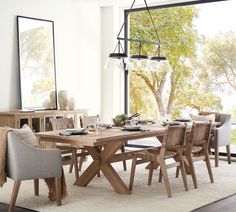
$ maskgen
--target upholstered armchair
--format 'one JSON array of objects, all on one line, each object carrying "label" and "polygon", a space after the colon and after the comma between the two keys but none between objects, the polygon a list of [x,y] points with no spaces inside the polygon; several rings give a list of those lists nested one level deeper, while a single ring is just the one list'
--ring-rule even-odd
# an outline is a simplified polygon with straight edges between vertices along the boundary
[{"label": "upholstered armchair", "polygon": [[214,149],[215,159],[215,166],[218,167],[219,165],[219,147],[222,146],[226,146],[227,157],[229,165],[231,163],[231,159],[230,142],[231,124],[232,126],[231,114],[226,114],[214,112],[200,112],[199,115],[204,115],[215,114],[215,121],[221,123],[220,127],[215,128],[214,131],[214,135],[211,140],[210,144],[210,148]]},{"label": "upholstered armchair", "polygon": [[231,114],[220,114],[219,117],[219,121],[221,122],[221,126],[217,128],[215,128],[214,132],[214,136],[211,141],[210,143],[210,147],[214,149],[215,155],[215,166],[218,167],[219,165],[219,147],[222,146],[226,146],[227,157],[229,165],[231,163],[231,159],[230,142],[230,137],[232,121],[231,118]]},{"label": "upholstered armchair", "polygon": [[37,180],[41,178],[55,178],[56,197],[57,205],[61,205],[61,179],[62,173],[61,154],[60,150],[55,149],[45,150],[35,148],[23,142],[18,135],[14,131],[9,131],[7,137],[7,165],[6,163],[7,175],[8,177],[14,180],[14,185],[12,194],[11,198],[9,212],[13,211],[22,179],[23,180]]}]

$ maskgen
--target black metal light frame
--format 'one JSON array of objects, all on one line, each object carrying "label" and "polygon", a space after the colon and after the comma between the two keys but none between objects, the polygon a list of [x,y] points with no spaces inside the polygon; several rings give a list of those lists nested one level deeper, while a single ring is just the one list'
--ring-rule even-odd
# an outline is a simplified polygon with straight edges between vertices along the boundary
[{"label": "black metal light frame", "polygon": [[[158,45],[157,46],[157,56],[151,57],[151,60],[155,60],[158,61],[162,60],[166,60],[166,58],[161,56],[160,55],[160,51],[161,43],[160,38],[158,34],[157,30],[155,26],[154,21],[151,15],[149,7],[147,4],[146,0],[143,0],[145,5],[145,9],[147,10],[153,26],[156,35],[157,41],[146,41],[134,39],[127,38],[127,36],[123,37],[125,38],[120,37],[120,35],[123,29],[127,26],[129,14],[134,10],[133,8],[136,1],[137,0],[134,0],[129,10],[126,10],[125,17],[125,19],[121,27],[117,36],[118,43],[117,44],[114,51],[108,56],[111,58],[117,58],[117,59],[129,57],[126,50],[125,52],[121,44],[121,41],[139,43],[139,54],[137,55],[133,55],[129,58],[134,59],[140,60],[143,59],[148,59],[148,57],[147,55],[143,55],[141,54],[142,44]],[[116,53],[117,49],[119,51]]]}]

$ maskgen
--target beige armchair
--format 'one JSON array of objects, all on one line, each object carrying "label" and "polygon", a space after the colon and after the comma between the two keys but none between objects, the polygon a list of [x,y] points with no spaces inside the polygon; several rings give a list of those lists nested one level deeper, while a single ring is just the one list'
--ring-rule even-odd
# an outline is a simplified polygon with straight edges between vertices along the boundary
[{"label": "beige armchair", "polygon": [[230,137],[232,121],[231,118],[231,114],[220,114],[219,121],[221,122],[221,126],[215,129],[214,132],[214,136],[211,141],[210,144],[210,148],[212,148],[214,149],[215,157],[215,166],[218,167],[219,165],[219,147],[222,146],[226,146],[227,157],[229,165],[231,162],[231,158],[230,141],[231,141]]},{"label": "beige armchair", "polygon": [[224,146],[226,146],[227,157],[229,165],[231,162],[231,155],[230,144],[231,140],[230,138],[232,121],[231,116],[231,114],[227,114],[211,112],[201,112],[198,114],[203,115],[215,114],[216,120],[217,122],[221,122],[221,123],[220,127],[215,128],[214,131],[214,135],[211,140],[210,143],[210,148],[214,149],[215,161],[215,166],[218,167],[219,165],[219,147]]},{"label": "beige armchair", "polygon": [[14,180],[14,185],[10,203],[9,212],[13,211],[16,201],[18,193],[22,180],[37,180],[43,178],[55,178],[56,196],[57,206],[61,205],[61,179],[62,173],[61,154],[60,150],[55,149],[45,150],[35,148],[25,143],[12,131],[9,131],[7,138],[7,162],[6,166],[7,170],[7,176]]}]

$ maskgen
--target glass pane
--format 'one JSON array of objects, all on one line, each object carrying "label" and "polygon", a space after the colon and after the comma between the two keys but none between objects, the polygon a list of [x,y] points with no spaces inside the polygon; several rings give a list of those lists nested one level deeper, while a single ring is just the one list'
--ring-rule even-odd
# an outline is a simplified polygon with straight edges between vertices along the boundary
[{"label": "glass pane", "polygon": [[[161,41],[161,54],[167,58],[170,64],[171,70],[163,68],[157,67],[155,71],[151,70],[141,70],[138,66],[129,71],[129,114],[139,112],[143,118],[151,118],[158,121],[162,121],[167,119],[188,118],[190,113],[196,114],[200,111],[219,111],[232,114],[233,122],[231,137],[231,143],[236,145],[236,105],[236,101],[232,101],[236,96],[236,21],[235,23],[236,15],[235,11],[236,5],[236,1],[229,0],[207,3],[150,10],[159,36]],[[158,40],[150,18],[146,11],[139,11],[130,13],[130,21],[129,34],[131,39],[157,42]],[[142,45],[141,53],[149,56],[155,56],[157,49],[155,45]],[[138,54],[139,49],[138,44],[130,41],[129,54]]]}]

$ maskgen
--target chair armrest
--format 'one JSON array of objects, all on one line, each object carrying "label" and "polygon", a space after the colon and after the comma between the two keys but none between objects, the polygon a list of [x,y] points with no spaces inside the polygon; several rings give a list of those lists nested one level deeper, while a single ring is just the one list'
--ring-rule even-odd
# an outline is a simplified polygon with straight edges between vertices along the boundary
[{"label": "chair armrest", "polygon": [[228,116],[225,121],[222,125],[222,126],[219,127],[214,129],[214,138],[212,144],[211,142],[211,147],[220,146],[224,146],[230,144],[230,140],[231,126],[232,125],[231,118],[232,117]]},{"label": "chair armrest", "polygon": [[62,167],[61,155],[60,150],[54,149],[38,149],[30,146],[26,144],[13,132],[8,132],[7,159],[7,173],[9,178],[20,180],[34,179],[47,178],[54,177],[62,175],[61,167]]}]

